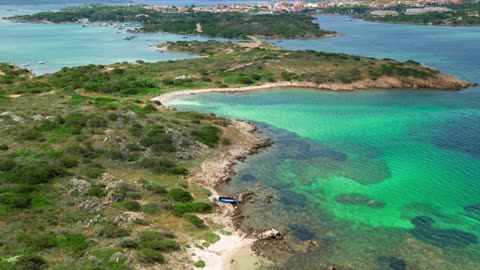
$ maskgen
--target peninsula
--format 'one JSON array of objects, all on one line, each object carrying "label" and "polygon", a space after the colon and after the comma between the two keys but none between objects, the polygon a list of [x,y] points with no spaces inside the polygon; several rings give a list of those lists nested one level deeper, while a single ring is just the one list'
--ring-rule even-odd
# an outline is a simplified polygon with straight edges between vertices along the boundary
[{"label": "peninsula", "polygon": [[[158,44],[161,50],[187,52],[203,56],[192,59],[151,63],[123,63],[65,68],[55,73],[33,78],[29,71],[9,64],[0,64],[0,211],[2,218],[1,234],[5,236],[0,252],[0,269],[27,269],[31,266],[65,269],[95,268],[108,269],[135,269],[165,264],[172,268],[204,267],[213,263],[200,256],[207,247],[226,237],[238,245],[230,248],[248,247],[253,240],[244,241],[232,225],[229,215],[238,213],[234,208],[215,203],[216,189],[233,175],[232,165],[271,142],[252,135],[255,127],[249,123],[234,121],[213,115],[179,111],[159,105],[175,95],[209,91],[240,91],[274,87],[308,87],[335,90],[398,88],[460,89],[470,84],[413,61],[400,62],[389,59],[379,59],[323,52],[281,50],[258,40],[251,43],[215,42],[182,42]],[[268,239],[276,231],[250,233],[250,237]],[[160,102],[150,99],[163,94]],[[227,256],[220,260],[229,263],[232,258]],[[241,194],[226,194],[246,198]]]}]

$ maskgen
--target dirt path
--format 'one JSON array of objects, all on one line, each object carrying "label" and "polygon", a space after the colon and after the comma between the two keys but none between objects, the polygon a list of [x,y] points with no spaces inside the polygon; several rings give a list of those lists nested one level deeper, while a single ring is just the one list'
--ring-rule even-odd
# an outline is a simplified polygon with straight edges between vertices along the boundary
[{"label": "dirt path", "polygon": [[248,62],[250,63],[243,64],[229,69],[225,70],[227,72],[236,70],[244,67],[249,66],[255,63],[256,62]]}]

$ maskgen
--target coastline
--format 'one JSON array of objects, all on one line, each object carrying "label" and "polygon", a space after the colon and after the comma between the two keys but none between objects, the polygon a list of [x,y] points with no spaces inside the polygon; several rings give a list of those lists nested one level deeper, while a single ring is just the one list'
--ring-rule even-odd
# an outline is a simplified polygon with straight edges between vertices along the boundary
[{"label": "coastline", "polygon": [[247,91],[263,90],[275,88],[309,88],[322,90],[339,91],[347,91],[373,89],[399,89],[403,88],[418,89],[427,89],[460,90],[467,87],[476,85],[473,83],[466,82],[446,74],[440,74],[438,79],[425,79],[407,78],[403,81],[398,78],[383,76],[376,80],[366,79],[347,84],[341,83],[325,83],[319,84],[311,82],[283,81],[285,82],[268,83],[259,85],[240,87],[215,88],[197,89],[189,89],[169,92],[155,97],[150,100],[155,101],[165,104],[178,97],[182,96],[217,92],[222,93],[249,92]]},{"label": "coastline", "polygon": [[[236,220],[241,214],[241,206],[234,206],[227,204],[220,204],[216,213],[205,215],[213,220],[213,222],[222,226],[232,234],[218,233],[220,240],[206,248],[191,247],[188,251],[191,255],[192,262],[202,260],[207,264],[204,269],[215,270],[241,270],[256,269],[259,264],[268,264],[268,261],[256,255],[252,249],[252,245],[259,239],[241,231],[235,224]],[[267,138],[259,138],[254,133],[257,128],[252,124],[245,121],[231,120],[231,124],[238,133],[231,145],[221,150],[221,155],[205,160],[201,166],[201,170],[194,172],[189,179],[211,190],[210,200],[213,201],[219,197],[219,193],[222,185],[228,182],[234,174],[233,166],[239,161],[243,160],[249,156],[255,154],[260,149],[271,145],[271,140]],[[246,200],[248,195],[242,194],[238,194],[238,198],[242,201]]]},{"label": "coastline", "polygon": [[[220,270],[255,269],[258,264],[267,264],[272,263],[254,253],[252,247],[256,241],[270,238],[268,231],[262,232],[255,232],[249,235],[239,229],[235,224],[241,216],[241,207],[236,207],[222,203],[216,213],[208,215],[214,222],[223,226],[233,234],[229,235],[220,234],[220,240],[207,248],[203,249],[195,247],[189,249],[192,261],[202,260],[207,264],[205,269]],[[194,172],[189,179],[211,190],[210,201],[219,197],[222,185],[228,182],[234,174],[233,165],[258,152],[258,150],[273,144],[269,138],[261,138],[255,135],[256,126],[246,121],[230,120],[233,127],[240,134],[239,139],[232,141],[231,145],[222,150],[220,155],[204,161],[201,166],[201,170]],[[291,81],[285,82],[269,83],[261,85],[243,87],[196,89],[191,89],[169,92],[150,99],[158,104],[169,108],[168,102],[181,96],[211,93],[215,92],[222,93],[244,92],[276,88],[310,88],[322,90],[341,91],[394,88],[418,88],[411,85],[411,80],[407,83],[392,77],[381,77],[374,81],[368,79],[348,84],[335,83],[325,84],[318,84],[306,82],[297,82]],[[459,90],[472,84],[460,80],[448,75],[440,74],[441,81],[432,81],[417,79],[412,82],[438,89],[445,87],[451,90]],[[248,200],[249,193],[244,194],[237,194],[240,201]],[[235,266],[237,261],[242,265]],[[271,231],[276,231],[273,227]]]}]

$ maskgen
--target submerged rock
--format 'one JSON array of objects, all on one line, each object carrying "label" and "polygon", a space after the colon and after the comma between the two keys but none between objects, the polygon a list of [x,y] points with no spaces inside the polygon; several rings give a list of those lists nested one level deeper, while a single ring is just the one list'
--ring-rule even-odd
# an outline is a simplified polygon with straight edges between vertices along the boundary
[{"label": "submerged rock", "polygon": [[253,175],[249,174],[245,174],[241,176],[240,175],[240,180],[243,181],[251,181],[256,179]]},{"label": "submerged rock", "polygon": [[438,229],[433,227],[434,220],[428,217],[422,216],[413,218],[411,222],[415,225],[415,229],[410,231],[413,236],[420,240],[433,245],[441,247],[450,247],[463,248],[469,245],[474,244],[478,242],[477,236],[473,234],[454,229]]},{"label": "submerged rock", "polygon": [[280,193],[279,199],[283,204],[290,205],[298,207],[303,207],[305,206],[307,202],[307,198],[304,196],[300,194],[290,191],[286,190],[282,190]]},{"label": "submerged rock", "polygon": [[342,204],[349,205],[359,205],[368,207],[373,208],[383,208],[385,203],[371,199],[361,194],[353,193],[351,194],[342,194],[335,196],[335,201]]},{"label": "submerged rock", "polygon": [[298,224],[288,224],[288,228],[290,228],[292,232],[292,234],[300,240],[305,241],[313,239],[315,237],[315,233],[309,230],[306,226]]},{"label": "submerged rock", "polygon": [[408,267],[405,261],[396,257],[390,256],[380,256],[376,258],[377,265],[376,269],[381,270],[404,270]]}]

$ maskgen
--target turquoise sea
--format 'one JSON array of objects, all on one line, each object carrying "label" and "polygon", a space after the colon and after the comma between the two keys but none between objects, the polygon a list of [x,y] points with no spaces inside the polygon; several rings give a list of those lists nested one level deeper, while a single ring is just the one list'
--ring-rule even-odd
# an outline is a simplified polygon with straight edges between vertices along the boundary
[{"label": "turquoise sea", "polygon": [[[24,14],[30,14],[45,10],[56,10],[64,8],[69,5],[4,6],[0,5],[0,58],[0,62],[12,63],[21,66],[25,65],[37,75],[58,71],[65,66],[69,67],[93,64],[110,64],[118,62],[133,62],[140,60],[151,62],[191,58],[196,56],[184,53],[158,52],[158,48],[148,46],[166,41],[191,40],[197,40],[204,41],[213,39],[197,36],[185,36],[173,34],[134,34],[128,33],[124,30],[105,26],[98,26],[84,27],[78,24],[48,24],[14,23],[1,18]],[[131,40],[125,40],[126,37],[136,36]],[[46,62],[39,65],[38,62]]]},{"label": "turquoise sea", "polygon": [[[295,252],[287,256],[267,246],[268,252],[274,256],[288,258],[278,269],[328,269],[329,265],[341,269],[389,270],[416,269],[480,269],[480,87],[475,87],[456,92],[442,91],[382,90],[343,92],[334,92],[303,89],[277,89],[246,93],[197,95],[184,97],[171,101],[171,105],[183,110],[193,110],[253,121],[261,128],[259,135],[272,137],[276,144],[236,166],[237,174],[225,188],[225,193],[235,193],[250,189],[257,191],[255,203],[247,205],[242,226],[246,229],[288,228],[291,233],[286,237]],[[284,41],[277,44],[288,49],[309,49],[347,53],[402,60],[413,59],[436,67],[443,71],[471,81],[480,82],[480,27],[441,27],[369,23],[340,16],[325,16],[318,19],[322,27],[342,32],[343,36],[329,39]],[[305,240],[315,240],[318,245],[308,252],[301,251]],[[273,202],[267,203],[264,199],[266,195],[274,195]]]}]

